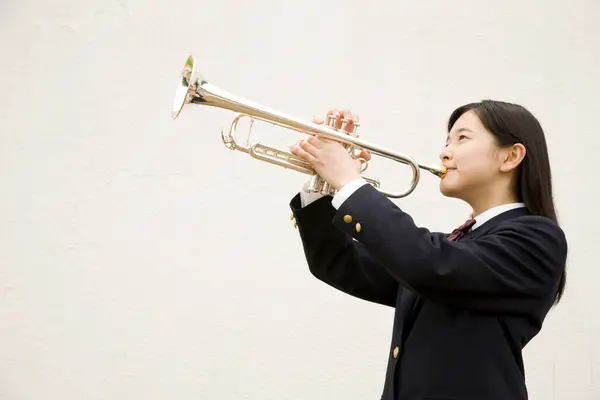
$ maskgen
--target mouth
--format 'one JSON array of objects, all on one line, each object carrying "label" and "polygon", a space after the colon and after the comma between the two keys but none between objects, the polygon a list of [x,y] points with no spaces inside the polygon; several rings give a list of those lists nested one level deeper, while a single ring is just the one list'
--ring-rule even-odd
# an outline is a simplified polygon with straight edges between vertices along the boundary
[{"label": "mouth", "polygon": [[453,171],[457,169],[454,167],[446,167],[446,171],[445,176],[447,176]]}]

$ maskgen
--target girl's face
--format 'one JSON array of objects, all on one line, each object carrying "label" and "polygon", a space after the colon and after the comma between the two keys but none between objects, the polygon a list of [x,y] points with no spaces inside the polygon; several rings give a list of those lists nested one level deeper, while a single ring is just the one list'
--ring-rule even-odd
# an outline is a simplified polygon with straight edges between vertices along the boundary
[{"label": "girl's face", "polygon": [[457,120],[448,135],[447,144],[440,155],[441,162],[449,169],[447,175],[440,182],[440,189],[443,195],[458,198],[471,203],[477,198],[486,197],[489,192],[495,192],[495,188],[503,177],[503,161],[507,158],[506,150],[501,149],[496,145],[493,134],[487,131],[477,116],[473,111],[468,111]]}]

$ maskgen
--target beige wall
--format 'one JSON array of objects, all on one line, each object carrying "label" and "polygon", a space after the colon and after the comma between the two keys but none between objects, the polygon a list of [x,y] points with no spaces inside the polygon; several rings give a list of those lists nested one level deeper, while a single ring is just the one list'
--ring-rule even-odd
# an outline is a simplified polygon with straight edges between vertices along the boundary
[{"label": "beige wall", "polygon": [[[189,106],[175,122],[169,116],[178,74],[188,53],[194,53],[208,80],[234,93],[305,119],[334,107],[350,107],[362,116],[361,138],[435,163],[444,140],[445,119],[456,105],[489,97],[523,103],[539,117],[547,131],[560,218],[570,242],[569,283],[565,301],[549,315],[543,332],[525,349],[527,376],[532,400],[600,399],[600,310],[597,228],[600,66],[600,3],[593,1],[508,1],[500,2],[460,1],[277,1],[5,0],[0,4],[0,283],[0,398],[9,400],[184,399],[376,399],[381,392],[393,310],[352,299],[321,284],[308,274],[298,236],[289,219],[288,203],[306,177],[258,162],[241,153],[231,153],[221,144],[220,129],[229,126],[231,112]],[[465,220],[467,208],[438,194],[436,177],[425,175],[412,197],[396,201],[422,225],[447,231]],[[408,184],[408,169],[376,158],[368,170],[392,190]],[[283,147],[301,137],[289,132],[256,125],[255,137]]]}]

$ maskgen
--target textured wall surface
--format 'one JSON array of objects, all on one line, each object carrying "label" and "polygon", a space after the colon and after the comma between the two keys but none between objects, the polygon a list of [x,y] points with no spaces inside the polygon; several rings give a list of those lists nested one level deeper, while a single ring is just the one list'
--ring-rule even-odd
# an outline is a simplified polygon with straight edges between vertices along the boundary
[{"label": "textured wall surface", "polygon": [[[550,313],[542,332],[524,351],[531,399],[590,400],[600,398],[600,309],[597,229],[599,224],[597,166],[600,77],[600,3],[592,0],[483,2],[479,1],[277,1],[5,0],[0,3],[0,365],[0,398],[9,400],[192,399],[377,399],[382,386],[393,310],[354,299],[325,286],[308,274],[298,236],[289,218],[288,203],[307,177],[262,163],[223,147],[219,132],[231,122],[231,112],[190,105],[175,122],[169,115],[177,78],[187,54],[195,53],[201,70],[212,83],[234,93],[301,118],[321,115],[330,107],[349,107],[361,116],[363,139],[412,155],[424,162],[436,162],[445,138],[444,124],[454,106],[489,97],[522,103],[537,115],[547,131],[559,217],[570,241],[568,290],[564,302]],[[462,204],[439,195],[436,178],[425,174],[411,197],[396,201],[422,226],[446,231],[463,222],[469,210]],[[375,157],[368,171],[393,191],[409,184],[408,168]],[[253,138],[284,147],[302,137],[296,133],[256,124]]]}]

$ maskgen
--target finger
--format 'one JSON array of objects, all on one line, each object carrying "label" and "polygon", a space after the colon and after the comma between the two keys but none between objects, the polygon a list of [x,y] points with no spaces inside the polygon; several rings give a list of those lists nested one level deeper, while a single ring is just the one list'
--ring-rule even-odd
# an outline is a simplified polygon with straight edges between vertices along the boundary
[{"label": "finger", "polygon": [[318,124],[323,124],[324,122],[324,120],[319,118],[315,116],[312,118],[312,122]]},{"label": "finger", "polygon": [[331,115],[339,115],[340,113],[339,109],[336,108],[332,108],[327,111],[326,116],[329,117]]},{"label": "finger", "polygon": [[353,158],[358,159],[364,159],[368,161],[370,158],[370,153],[367,151],[363,149],[359,148],[356,148],[354,149]]},{"label": "finger", "polygon": [[318,155],[319,149],[312,144],[307,140],[304,140],[300,142],[299,147],[308,153],[315,157]]},{"label": "finger", "polygon": [[289,147],[290,152],[296,156],[307,161],[312,165],[317,161],[316,158],[306,151],[301,147],[298,145],[293,145]]},{"label": "finger", "polygon": [[366,160],[367,161],[371,160],[371,156],[370,152],[364,149],[362,149],[360,154],[360,158],[362,158]]},{"label": "finger", "polygon": [[322,137],[316,136],[311,135],[306,141],[311,145],[318,149],[322,148],[324,144],[323,139]]},{"label": "finger", "polygon": [[338,142],[337,140],[329,138],[318,134],[314,137],[316,140],[313,145],[318,148],[320,149],[324,147],[325,145]]}]

